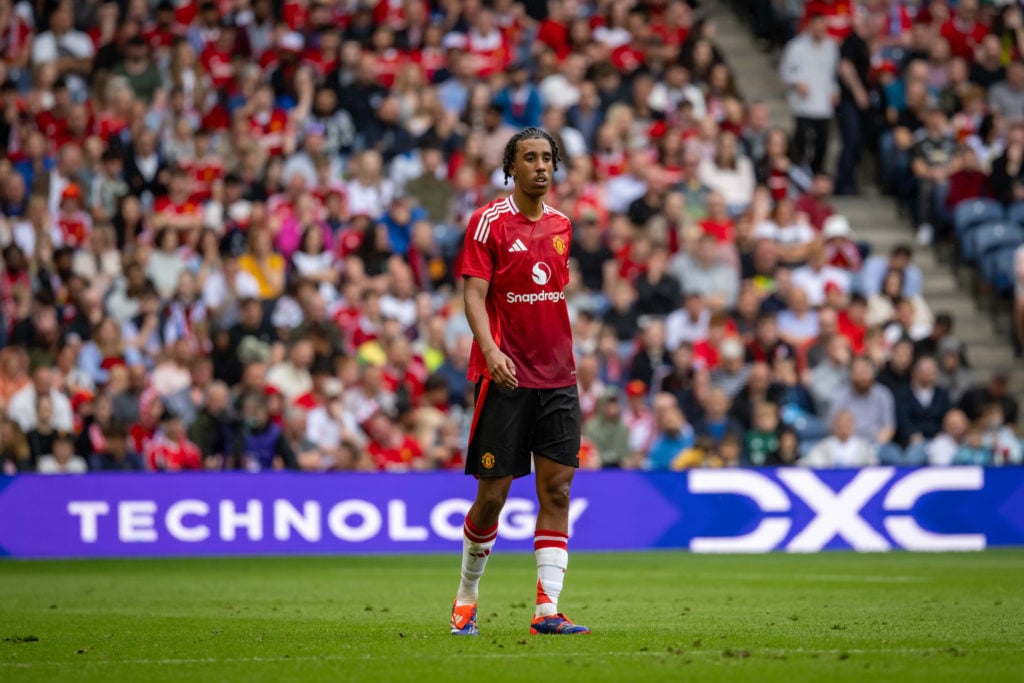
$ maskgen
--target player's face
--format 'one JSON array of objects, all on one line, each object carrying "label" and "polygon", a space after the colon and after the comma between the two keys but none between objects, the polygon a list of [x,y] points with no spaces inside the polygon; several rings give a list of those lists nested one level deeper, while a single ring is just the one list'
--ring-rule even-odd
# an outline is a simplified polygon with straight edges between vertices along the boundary
[{"label": "player's face", "polygon": [[551,145],[545,139],[526,139],[518,142],[512,176],[516,184],[527,196],[538,197],[543,196],[548,190],[552,181],[554,162]]}]

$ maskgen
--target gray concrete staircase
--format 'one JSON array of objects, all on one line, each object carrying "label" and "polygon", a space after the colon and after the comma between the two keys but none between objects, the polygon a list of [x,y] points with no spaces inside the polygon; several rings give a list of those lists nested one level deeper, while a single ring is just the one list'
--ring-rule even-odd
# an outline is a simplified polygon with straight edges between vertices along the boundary
[{"label": "gray concrete staircase", "polygon": [[[1011,371],[1011,386],[1020,400],[1024,402],[1024,362],[1015,359],[1005,331],[996,332],[988,311],[979,306],[966,284],[958,283],[949,266],[939,261],[931,248],[915,248],[915,261],[924,274],[924,297],[934,312],[949,312],[955,320],[955,335],[965,342],[970,363],[978,379],[982,380],[996,369]],[[735,71],[740,88],[748,101],[766,101],[774,123],[791,129],[791,117],[784,97],[785,93],[777,74],[778,55],[765,53],[759,50],[749,31],[720,0],[706,0],[703,4],[717,26],[717,40]],[[862,196],[837,198],[834,202],[837,210],[847,216],[853,226],[855,238],[869,242],[875,253],[887,253],[892,246],[900,242],[912,243],[914,235],[906,219],[899,218],[893,200],[867,190]],[[967,282],[966,270],[962,277]]]}]

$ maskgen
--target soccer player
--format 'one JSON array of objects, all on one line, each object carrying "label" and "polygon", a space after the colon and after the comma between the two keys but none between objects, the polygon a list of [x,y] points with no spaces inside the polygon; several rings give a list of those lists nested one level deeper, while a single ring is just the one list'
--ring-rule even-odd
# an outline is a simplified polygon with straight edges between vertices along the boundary
[{"label": "soccer player", "polygon": [[534,544],[538,570],[536,608],[530,631],[534,634],[588,634],[590,629],[573,623],[557,610],[567,564],[569,492],[580,450],[580,412],[570,326],[564,291],[567,284],[571,224],[567,217],[542,202],[552,183],[559,156],[557,144],[545,131],[529,127],[513,136],[505,147],[503,165],[506,183],[510,177],[515,185],[511,196],[488,203],[473,214],[466,230],[462,269],[466,315],[474,336],[468,375],[476,384],[476,404],[466,456],[466,473],[478,478],[477,496],[465,519],[461,580],[451,613],[450,632],[454,635],[477,635],[478,585],[497,535],[498,520],[513,479],[530,473],[533,461],[539,507]]}]

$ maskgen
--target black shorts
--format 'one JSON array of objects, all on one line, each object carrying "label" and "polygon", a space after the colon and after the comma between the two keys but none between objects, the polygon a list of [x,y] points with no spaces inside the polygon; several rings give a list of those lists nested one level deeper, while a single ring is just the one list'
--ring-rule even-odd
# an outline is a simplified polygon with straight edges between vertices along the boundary
[{"label": "black shorts", "polygon": [[476,402],[466,459],[465,473],[483,478],[520,477],[531,473],[531,455],[535,454],[572,467],[578,467],[581,436],[580,402],[577,385],[552,389],[523,388],[505,389],[483,378],[476,385]]}]

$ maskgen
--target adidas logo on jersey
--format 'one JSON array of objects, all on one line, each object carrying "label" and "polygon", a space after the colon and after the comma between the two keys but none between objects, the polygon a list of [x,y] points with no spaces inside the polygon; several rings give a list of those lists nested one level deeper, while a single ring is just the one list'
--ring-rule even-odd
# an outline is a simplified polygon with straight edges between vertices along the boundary
[{"label": "adidas logo on jersey", "polygon": [[517,238],[509,249],[508,252],[523,252],[527,251],[527,247]]}]

